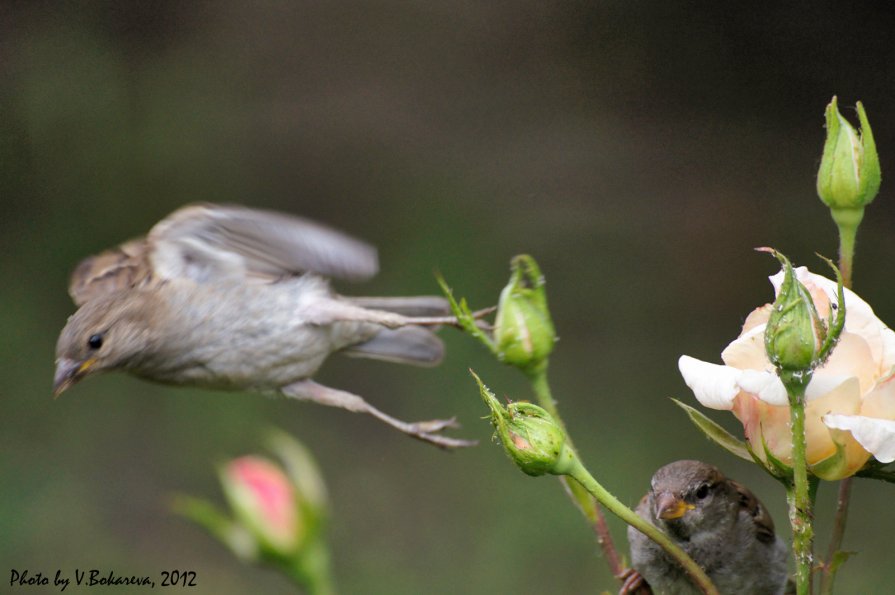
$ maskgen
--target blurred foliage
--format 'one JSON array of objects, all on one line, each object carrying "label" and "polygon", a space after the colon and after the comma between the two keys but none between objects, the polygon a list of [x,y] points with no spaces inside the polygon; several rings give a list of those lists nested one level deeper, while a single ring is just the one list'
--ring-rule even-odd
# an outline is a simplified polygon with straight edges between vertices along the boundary
[{"label": "blurred foliage", "polygon": [[[667,397],[692,401],[675,367],[681,352],[711,360],[738,333],[741,313],[771,298],[765,277],[775,268],[750,248],[772,244],[801,262],[813,262],[814,250],[835,257],[836,231],[814,194],[814,178],[823,142],[823,108],[834,93],[848,106],[860,98],[871,112],[884,173],[895,171],[893,8],[884,3],[756,6],[703,3],[688,10],[662,2],[499,2],[188,3],[161,0],[137,3],[8,2],[0,5],[0,273],[6,281],[0,295],[0,424],[0,568],[50,572],[89,567],[153,576],[166,569],[195,570],[202,593],[288,592],[288,583],[269,572],[233,564],[229,553],[165,508],[171,492],[212,493],[212,463],[251,450],[260,428],[276,422],[310,446],[328,477],[333,499],[333,555],[343,593],[580,593],[614,586],[587,529],[553,482],[533,482],[509,466],[497,447],[466,369],[471,365],[515,399],[528,398],[526,382],[452,329],[443,330],[449,355],[441,368],[424,370],[332,357],[320,375],[321,382],[361,393],[377,406],[409,420],[456,414],[481,448],[447,455],[362,417],[274,398],[162,387],[120,375],[94,379],[53,402],[50,389],[56,334],[73,308],[65,293],[68,273],[80,258],[145,231],[168,212],[189,201],[208,200],[282,209],[324,221],[379,245],[383,271],[373,283],[340,290],[360,294],[439,293],[432,273],[438,269],[477,306],[495,302],[512,254],[532,253],[545,271],[559,341],[551,361],[553,388],[582,456],[603,484],[629,505],[638,502],[654,469],[676,458],[702,457],[753,487],[786,532],[784,493],[759,470],[706,443]],[[890,486],[858,482],[844,548],[858,550],[837,583],[843,593],[867,592],[893,578],[885,532]],[[885,182],[859,236],[854,285],[885,321],[895,321],[895,293],[886,262],[895,249],[895,206]],[[828,485],[820,492],[818,534],[823,549],[835,493]],[[520,510],[542,507],[537,523]],[[622,545],[622,527],[610,520]]]}]

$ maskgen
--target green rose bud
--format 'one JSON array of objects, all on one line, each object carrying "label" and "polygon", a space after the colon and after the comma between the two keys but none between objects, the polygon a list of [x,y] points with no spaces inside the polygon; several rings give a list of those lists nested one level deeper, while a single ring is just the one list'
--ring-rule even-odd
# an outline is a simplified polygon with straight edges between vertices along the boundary
[{"label": "green rose bud", "polygon": [[491,421],[495,428],[495,434],[500,440],[507,454],[524,473],[533,476],[548,474],[563,475],[569,472],[574,462],[574,453],[566,444],[565,432],[559,425],[543,408],[528,402],[514,402],[505,407],[496,399],[494,395],[482,382],[478,376],[472,373],[479,387],[482,398],[491,410]]},{"label": "green rose bud", "polygon": [[783,265],[784,277],[767,323],[764,336],[766,352],[770,361],[777,369],[788,373],[809,372],[824,362],[829,355],[844,325],[844,299],[840,277],[839,290],[839,307],[834,319],[832,310],[827,323],[818,315],[811,293],[797,278],[790,262],[785,256],[772,249],[764,248],[760,250],[772,253]]},{"label": "green rose bud", "polygon": [[556,338],[546,298],[545,281],[535,260],[527,255],[515,256],[511,264],[512,274],[509,282],[500,295],[494,330],[495,347],[499,358],[504,362],[526,370],[535,368],[546,360],[553,348]]},{"label": "green rose bud", "polygon": [[878,192],[881,180],[880,165],[871,129],[864,109],[861,103],[856,103],[861,128],[858,132],[838,111],[837,100],[834,96],[825,111],[827,135],[817,179],[817,191],[822,201],[833,210],[858,210],[862,215],[864,207],[872,201]]},{"label": "green rose bud", "polygon": [[808,291],[796,278],[791,265],[787,260],[785,264],[785,276],[768,321],[765,333],[765,348],[771,363],[777,368],[791,371],[811,369],[821,346],[825,330]]}]

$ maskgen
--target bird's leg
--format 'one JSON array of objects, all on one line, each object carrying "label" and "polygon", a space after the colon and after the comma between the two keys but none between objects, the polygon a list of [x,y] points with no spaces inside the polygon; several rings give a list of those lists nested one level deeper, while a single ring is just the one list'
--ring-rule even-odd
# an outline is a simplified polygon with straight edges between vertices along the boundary
[{"label": "bird's leg", "polygon": [[[336,320],[376,323],[392,329],[410,325],[427,326],[437,326],[441,325],[460,326],[458,319],[454,316],[407,316],[392,312],[365,308],[351,303],[345,300],[331,300],[320,304],[315,304],[314,309],[305,313],[310,322],[326,324]],[[479,319],[495,311],[497,307],[491,307],[474,312],[472,317]]]},{"label": "bird's leg", "polygon": [[388,415],[372,406],[360,396],[344,391],[328,387],[308,379],[293,383],[281,388],[280,392],[286,396],[327,406],[340,408],[353,412],[368,414],[410,436],[446,449],[474,446],[477,442],[445,437],[438,434],[442,430],[459,426],[454,419],[444,420],[434,420],[412,423],[404,422]]}]

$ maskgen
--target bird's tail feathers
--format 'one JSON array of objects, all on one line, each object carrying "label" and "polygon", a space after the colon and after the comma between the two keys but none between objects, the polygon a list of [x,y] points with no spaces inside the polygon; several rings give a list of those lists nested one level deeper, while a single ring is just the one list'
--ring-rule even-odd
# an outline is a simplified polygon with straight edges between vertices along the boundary
[{"label": "bird's tail feathers", "polygon": [[370,340],[344,349],[342,353],[350,356],[422,366],[434,366],[440,363],[444,355],[444,347],[442,342],[431,330],[417,326],[406,326],[401,328],[391,329],[383,328]]}]

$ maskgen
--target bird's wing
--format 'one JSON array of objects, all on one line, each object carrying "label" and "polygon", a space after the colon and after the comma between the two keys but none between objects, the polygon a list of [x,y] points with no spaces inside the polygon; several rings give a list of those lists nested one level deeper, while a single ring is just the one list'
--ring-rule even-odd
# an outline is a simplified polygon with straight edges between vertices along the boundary
[{"label": "bird's wing", "polygon": [[372,277],[378,271],[378,260],[375,248],[339,232],[310,221],[286,214],[234,206],[202,204],[183,207],[154,226],[148,236],[153,273],[161,279],[188,277],[201,282],[228,277],[268,280],[309,272],[346,280],[362,280]]},{"label": "bird's wing", "polygon": [[738,482],[732,480],[728,480],[734,487],[739,497],[741,508],[747,512],[752,518],[755,524],[756,530],[756,535],[759,541],[766,543],[771,543],[775,540],[774,525],[773,521],[768,511],[756,496],[747,488]]},{"label": "bird's wing", "polygon": [[228,277],[267,282],[307,272],[348,280],[363,280],[374,276],[378,269],[377,253],[374,247],[319,224],[291,215],[242,207],[202,204],[183,207],[156,224],[145,238],[138,238],[84,260],[73,270],[68,291],[77,306],[103,295],[153,281],[186,277],[205,282]]},{"label": "bird's wing", "polygon": [[135,286],[148,278],[150,269],[146,255],[147,243],[145,238],[137,238],[122,244],[114,248],[82,260],[70,275],[69,293],[77,306],[103,295]]}]

